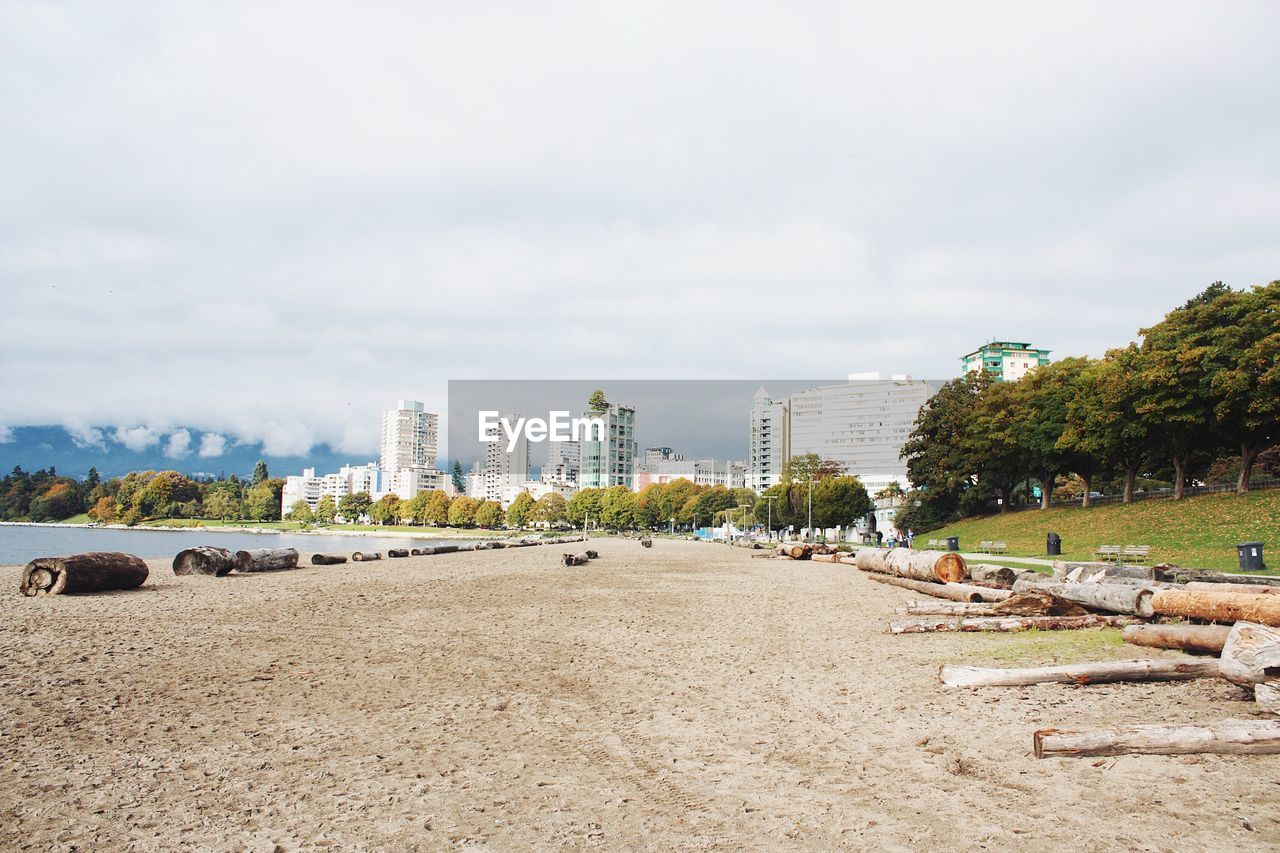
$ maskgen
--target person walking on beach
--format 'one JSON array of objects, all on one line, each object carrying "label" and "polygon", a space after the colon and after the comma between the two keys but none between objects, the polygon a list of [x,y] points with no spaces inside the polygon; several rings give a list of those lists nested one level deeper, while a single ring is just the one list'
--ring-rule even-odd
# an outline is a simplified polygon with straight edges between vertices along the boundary
[{"label": "person walking on beach", "polygon": [[907,549],[913,548],[914,533],[912,529],[909,528],[906,534]]},{"label": "person walking on beach", "polygon": [[882,531],[876,530],[876,541],[877,547],[882,546],[884,536]]}]

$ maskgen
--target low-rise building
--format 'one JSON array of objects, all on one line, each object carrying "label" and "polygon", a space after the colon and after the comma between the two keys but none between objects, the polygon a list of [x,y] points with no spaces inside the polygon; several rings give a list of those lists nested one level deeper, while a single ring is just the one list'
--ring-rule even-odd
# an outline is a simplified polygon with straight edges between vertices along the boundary
[{"label": "low-rise building", "polygon": [[1037,367],[1050,363],[1050,350],[1035,348],[1030,343],[992,340],[961,358],[964,373],[986,370],[997,381],[1015,381]]}]

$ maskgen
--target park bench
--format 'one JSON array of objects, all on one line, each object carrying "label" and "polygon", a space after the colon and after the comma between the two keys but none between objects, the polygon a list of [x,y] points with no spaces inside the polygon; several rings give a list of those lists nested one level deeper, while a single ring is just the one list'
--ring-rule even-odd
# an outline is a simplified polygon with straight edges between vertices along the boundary
[{"label": "park bench", "polygon": [[1007,553],[1007,543],[1003,541],[995,541],[991,543],[991,550],[987,553],[1002,555]]},{"label": "park bench", "polygon": [[981,540],[978,545],[978,551],[981,553],[991,553],[994,543],[988,540]]},{"label": "park bench", "polygon": [[928,539],[928,547],[932,549],[939,547],[940,542],[936,539]]},{"label": "park bench", "polygon": [[1143,545],[1125,545],[1121,554],[1121,561],[1130,561],[1144,563],[1149,559],[1151,546]]},{"label": "park bench", "polygon": [[1104,561],[1119,562],[1122,552],[1121,546],[1115,545],[1100,545],[1094,552],[1095,556]]}]

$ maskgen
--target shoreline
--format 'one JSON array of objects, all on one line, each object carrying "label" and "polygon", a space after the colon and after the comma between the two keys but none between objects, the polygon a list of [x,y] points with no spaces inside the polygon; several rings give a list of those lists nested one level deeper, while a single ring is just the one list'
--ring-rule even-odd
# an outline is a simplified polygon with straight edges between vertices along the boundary
[{"label": "shoreline", "polygon": [[208,527],[201,525],[182,527],[110,524],[71,524],[56,522],[24,522],[0,521],[0,526],[31,527],[62,529],[154,531],[159,532],[241,533],[279,535],[326,536],[341,536],[371,538],[454,539],[499,539],[522,535],[522,531],[452,532],[424,530],[420,532],[397,530],[377,531],[355,530],[290,530],[245,526],[230,526]]}]

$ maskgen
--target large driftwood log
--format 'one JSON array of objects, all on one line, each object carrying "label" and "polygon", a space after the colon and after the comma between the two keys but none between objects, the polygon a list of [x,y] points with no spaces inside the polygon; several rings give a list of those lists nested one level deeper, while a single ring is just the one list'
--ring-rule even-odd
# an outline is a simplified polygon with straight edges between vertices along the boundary
[{"label": "large driftwood log", "polygon": [[135,555],[113,552],[91,552],[67,557],[44,557],[33,560],[25,567],[19,589],[25,596],[68,594],[134,589],[142,585],[148,577],[148,569],[144,561]]},{"label": "large driftwood log", "polygon": [[314,554],[311,559],[312,565],[330,565],[345,564],[347,561],[347,557],[339,555]]},{"label": "large driftwood log", "polygon": [[1045,590],[1034,588],[1015,594],[993,606],[994,615],[1013,616],[1079,616],[1088,615],[1089,611],[1082,605],[1056,596]]},{"label": "large driftwood log", "polygon": [[1276,595],[1280,595],[1280,586],[1273,586],[1262,584],[1234,584],[1229,587],[1225,587],[1219,583],[1199,581],[1193,581],[1185,584],[1185,589],[1194,592],[1224,592]]},{"label": "large driftwood log", "polygon": [[[643,537],[640,541],[641,546],[645,548],[652,548],[653,544],[653,540],[649,537]],[[760,547],[758,543],[751,543],[752,548],[756,548]]]},{"label": "large driftwood log", "polygon": [[1237,684],[1252,685],[1269,681],[1280,682],[1280,631],[1271,626],[1239,621],[1232,628],[1222,650],[1221,663],[1223,677]]},{"label": "large driftwood log", "polygon": [[388,558],[404,558],[410,556],[409,549],[392,549],[388,549],[387,554]]},{"label": "large driftwood log", "polygon": [[356,562],[372,561],[381,560],[381,554],[377,552],[361,552],[357,551],[352,554],[352,560]]},{"label": "large driftwood log", "polygon": [[887,551],[873,548],[861,548],[854,554],[854,564],[859,570],[881,574],[895,574],[894,570],[890,567],[886,560]]},{"label": "large driftwood log", "polygon": [[1045,630],[1070,630],[1103,627],[1117,627],[1134,623],[1135,619],[1129,616],[1090,615],[1086,616],[1048,617],[942,617],[930,619],[895,620],[890,622],[889,631],[893,634],[948,632],[1015,632],[1032,629]]},{"label": "large driftwood log", "polygon": [[1157,591],[1150,602],[1156,614],[1199,619],[1216,622],[1230,622],[1245,621],[1280,627],[1280,596],[1226,591],[1221,592],[1168,589]]},{"label": "large driftwood log", "polygon": [[1054,561],[1052,579],[1056,581],[1064,581],[1078,569],[1081,570],[1078,578],[1083,579],[1101,574],[1106,578],[1121,578],[1145,580],[1157,580],[1157,571],[1155,567],[1127,565],[1119,565],[1112,563],[1094,562]]},{"label": "large driftwood log", "polygon": [[1255,701],[1256,705],[1260,711],[1275,715],[1280,715],[1280,685],[1264,683],[1254,685]]},{"label": "large driftwood log", "polygon": [[1009,567],[983,564],[970,564],[968,567],[971,580],[999,583],[1006,588],[1011,588],[1018,575],[1017,571]]},{"label": "large driftwood log", "polygon": [[1008,598],[1013,594],[1009,591],[956,583],[941,583],[916,580],[889,575],[873,575],[868,578],[874,581],[897,586],[940,598],[964,602],[988,602],[1001,601]]},{"label": "large driftwood log", "polygon": [[998,615],[994,610],[995,604],[979,602],[975,603],[938,600],[929,600],[925,601],[909,601],[905,607],[895,608],[895,613],[904,615],[923,616],[935,616],[939,615],[956,616],[983,616],[988,617]]},{"label": "large driftwood log", "polygon": [[260,549],[242,550],[236,552],[236,571],[241,572],[256,572],[289,569],[297,568],[299,555],[297,550],[292,548],[283,548],[279,549]]},{"label": "large driftwood log", "polygon": [[235,554],[224,548],[208,546],[199,546],[179,552],[175,557],[172,565],[175,575],[208,575],[221,577],[227,575],[236,567],[237,561]]},{"label": "large driftwood log", "polygon": [[456,545],[438,545],[436,546],[430,546],[420,549],[423,555],[434,555],[457,552],[461,548]]},{"label": "large driftwood log", "polygon": [[568,567],[586,565],[591,558],[588,553],[576,554],[566,553],[562,555],[562,565]]},{"label": "large driftwood log", "polygon": [[950,583],[964,581],[968,576],[967,563],[958,552],[940,551],[919,551],[895,548],[890,550],[884,559],[896,575],[917,580]]},{"label": "large driftwood log", "polygon": [[810,558],[814,561],[829,563],[841,563],[841,555],[838,553],[830,553],[828,554],[815,554]]},{"label": "large driftwood log", "polygon": [[1061,598],[1111,613],[1126,614],[1148,617],[1153,615],[1152,603],[1153,593],[1150,589],[1119,584],[1097,583],[1058,583],[1036,584],[1021,580],[1014,584],[1014,593],[1037,589]]},{"label": "large driftwood log", "polygon": [[1280,587],[1280,577],[1273,577],[1227,573],[1190,569],[1182,569],[1175,566],[1156,566],[1157,579],[1187,584],[1194,582],[1240,585],[1261,585]]},{"label": "large driftwood log", "polygon": [[1020,686],[1044,683],[1064,683],[1085,684],[1130,681],[1176,681],[1219,676],[1219,669],[1217,660],[1205,660],[1188,657],[1183,659],[1145,659],[1010,669],[988,668],[954,665],[943,665],[939,673],[939,681],[946,686]]},{"label": "large driftwood log", "polygon": [[1036,731],[1032,740],[1036,758],[1108,756],[1127,754],[1159,754],[1163,755],[1208,753],[1223,754],[1280,754],[1280,721],[1235,720],[1229,719],[1210,726],[1178,725],[1141,725],[1091,731],[1074,731],[1046,729]]},{"label": "large driftwood log", "polygon": [[1129,626],[1124,629],[1122,635],[1125,642],[1140,646],[1210,653],[1217,655],[1221,652],[1231,630],[1229,626],[1199,625],[1146,624]]}]

